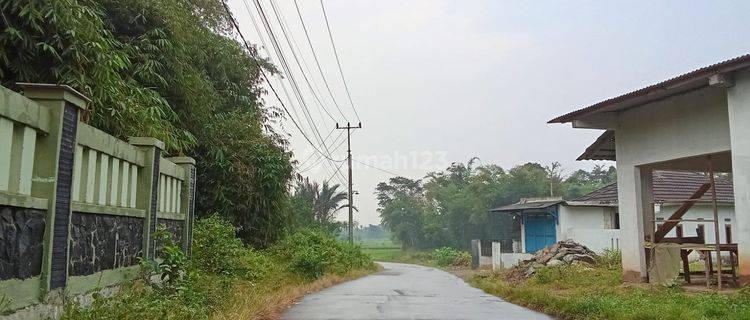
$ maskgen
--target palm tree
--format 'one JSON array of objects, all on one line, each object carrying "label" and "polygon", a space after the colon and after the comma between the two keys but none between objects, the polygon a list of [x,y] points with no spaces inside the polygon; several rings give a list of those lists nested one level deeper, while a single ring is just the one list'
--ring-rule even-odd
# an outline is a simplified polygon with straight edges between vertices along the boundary
[{"label": "palm tree", "polygon": [[335,213],[340,209],[349,204],[341,205],[341,202],[347,200],[347,193],[343,191],[339,191],[340,185],[338,184],[330,186],[325,181],[321,186],[316,182],[306,179],[298,184],[295,196],[302,198],[308,203],[312,204],[312,211],[310,213],[313,220],[320,223],[324,223],[333,221]]}]

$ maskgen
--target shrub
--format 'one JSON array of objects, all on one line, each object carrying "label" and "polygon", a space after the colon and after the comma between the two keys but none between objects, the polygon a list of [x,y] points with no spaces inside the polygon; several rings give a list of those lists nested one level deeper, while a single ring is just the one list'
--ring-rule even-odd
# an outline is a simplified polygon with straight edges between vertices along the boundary
[{"label": "shrub", "polygon": [[460,251],[456,249],[449,247],[442,247],[434,250],[432,256],[433,259],[438,266],[466,266],[470,265],[471,261],[471,256],[469,253]]},{"label": "shrub", "polygon": [[597,256],[597,264],[608,269],[617,269],[621,268],[622,259],[622,255],[620,250],[605,249],[601,254]]},{"label": "shrub", "polygon": [[220,275],[240,275],[247,270],[242,270],[243,264],[243,259],[246,259],[247,250],[241,241],[236,235],[236,229],[227,221],[214,214],[212,216],[196,221],[194,228],[193,249],[193,265],[200,270],[213,274]]},{"label": "shrub", "polygon": [[356,269],[371,267],[373,265],[370,257],[362,252],[359,246],[341,242],[325,232],[317,230],[302,230],[286,237],[279,243],[271,248],[274,255],[283,261],[287,262],[290,271],[308,279],[316,279],[327,273],[343,274]]},{"label": "shrub", "polygon": [[152,274],[160,274],[162,282],[159,288],[168,292],[174,292],[181,289],[183,278],[187,270],[187,257],[180,247],[172,239],[171,234],[167,232],[163,226],[159,226],[154,236],[157,243],[163,243],[163,247],[157,250],[157,260],[146,264],[142,260],[142,266],[151,267]]},{"label": "shrub", "polygon": [[255,281],[265,278],[274,271],[275,263],[267,253],[250,249],[248,249],[246,253],[242,256],[241,265],[244,272],[243,277],[248,280]]},{"label": "shrub", "polygon": [[471,261],[472,259],[471,254],[467,252],[461,251],[458,256],[456,256],[451,266],[455,266],[468,267],[471,265]]}]

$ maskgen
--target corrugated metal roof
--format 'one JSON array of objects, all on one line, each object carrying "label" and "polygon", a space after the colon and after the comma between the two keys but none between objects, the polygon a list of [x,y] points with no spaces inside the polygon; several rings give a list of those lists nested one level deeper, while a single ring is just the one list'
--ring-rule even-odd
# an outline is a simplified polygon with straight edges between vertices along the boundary
[{"label": "corrugated metal roof", "polygon": [[[653,189],[654,199],[656,202],[667,203],[684,202],[682,200],[690,198],[695,191],[703,184],[709,182],[709,178],[707,174],[695,172],[673,171],[654,171],[653,176]],[[617,193],[617,184],[613,183],[574,200],[570,203],[578,202],[593,203],[598,203],[604,205],[616,204],[618,200]],[[717,201],[724,203],[734,203],[734,196],[732,183],[723,177],[717,177],[716,181]],[[702,200],[712,200],[711,189],[703,195]]]},{"label": "corrugated metal roof", "polygon": [[664,98],[671,95],[696,89],[708,85],[708,78],[713,75],[732,71],[750,66],[750,54],[746,54],[735,58],[730,59],[705,67],[683,74],[647,87],[630,92],[560,116],[549,121],[549,123],[566,123],[594,113],[620,110],[633,107]]},{"label": "corrugated metal roof", "polygon": [[544,209],[558,204],[563,202],[562,198],[522,198],[519,202],[490,210],[491,212],[512,211],[524,210],[535,209]]},{"label": "corrugated metal roof", "polygon": [[604,204],[616,204],[618,200],[618,191],[616,182],[610,184],[592,192],[574,200],[574,202],[588,202]]},{"label": "corrugated metal roof", "polygon": [[585,160],[607,160],[616,161],[615,134],[614,130],[606,130],[603,134],[599,136],[595,142],[587,148],[583,154],[577,158],[578,161]]}]

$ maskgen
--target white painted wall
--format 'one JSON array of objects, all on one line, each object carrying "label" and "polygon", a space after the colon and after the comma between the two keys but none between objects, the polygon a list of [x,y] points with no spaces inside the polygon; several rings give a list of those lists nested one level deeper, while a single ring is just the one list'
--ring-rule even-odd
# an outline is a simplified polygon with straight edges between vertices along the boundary
[{"label": "white painted wall", "polygon": [[[719,234],[721,243],[725,243],[726,238],[725,229],[725,224],[732,224],[733,241],[737,236],[737,232],[735,224],[736,220],[735,215],[734,206],[731,205],[721,204],[718,211],[719,217]],[[703,224],[705,228],[706,238],[706,243],[715,243],[714,223],[710,222],[683,222],[683,236],[697,236],[696,230],[699,224]],[[713,206],[702,204],[693,206],[683,217],[683,219],[697,219],[701,218],[705,220],[713,220]],[[656,217],[666,219],[680,207],[676,205],[661,206],[660,210],[656,212]],[[676,233],[674,229],[667,234],[667,237],[675,237]]]},{"label": "white painted wall", "polygon": [[559,233],[558,240],[573,240],[586,246],[595,252],[600,253],[606,249],[619,249],[619,245],[620,229],[613,229],[614,225],[613,216],[616,211],[614,207],[572,206],[561,205],[559,210],[560,214],[559,218],[560,222],[558,227]]},{"label": "white painted wall", "polygon": [[497,242],[492,242],[492,259],[491,261],[493,270],[498,270],[506,268],[510,268],[517,265],[519,261],[527,260],[533,258],[533,254],[525,253],[503,253],[501,249],[501,243]]},{"label": "white painted wall", "polygon": [[657,162],[726,151],[730,151],[729,120],[725,89],[717,87],[708,87],[620,112],[617,117],[616,130],[616,152],[618,172],[618,193],[621,228],[621,238],[620,245],[623,255],[623,269],[625,279],[629,281],[644,280],[646,275],[646,262],[643,248],[644,234],[644,226],[649,224],[649,220],[650,184],[650,170],[641,171],[641,166]]}]

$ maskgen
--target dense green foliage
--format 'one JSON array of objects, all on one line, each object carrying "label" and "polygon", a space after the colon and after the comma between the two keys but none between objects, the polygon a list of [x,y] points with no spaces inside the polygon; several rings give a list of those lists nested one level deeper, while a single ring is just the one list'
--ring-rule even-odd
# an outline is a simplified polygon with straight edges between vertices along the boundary
[{"label": "dense green foliage", "polygon": [[220,212],[242,228],[238,231],[245,242],[265,246],[284,234],[291,218],[286,211],[288,186],[292,170],[289,152],[285,151],[287,141],[273,130],[272,124],[281,117],[277,109],[263,105],[259,65],[271,74],[276,71],[270,64],[255,57],[255,52],[248,52],[228,34],[230,22],[220,0],[67,0],[49,1],[3,0],[0,4],[2,12],[0,40],[0,84],[14,89],[17,81],[68,84],[93,99],[84,120],[118,137],[149,136],[163,140],[170,155],[186,154],[197,159],[199,189],[196,208],[199,216]]},{"label": "dense green foliage", "polygon": [[636,286],[622,286],[622,271],[618,252],[608,252],[600,256],[596,266],[576,265],[562,265],[540,269],[535,275],[526,280],[518,280],[504,272],[479,275],[469,278],[469,283],[487,292],[501,297],[511,302],[529,307],[563,319],[721,319],[750,319],[750,291],[746,288],[730,293],[704,292],[689,292],[678,287]]},{"label": "dense green foliage", "polygon": [[460,251],[450,247],[442,247],[434,250],[432,254],[432,258],[437,266],[457,266],[468,267],[471,262],[471,256],[468,252]]},{"label": "dense green foliage", "polygon": [[524,197],[562,196],[567,199],[575,198],[615,181],[616,171],[613,166],[607,169],[598,165],[591,171],[578,170],[565,179],[561,177],[559,166],[544,167],[534,162],[515,167],[507,171],[496,165],[474,166],[473,160],[466,164],[455,163],[444,171],[431,173],[423,180],[414,180],[402,177],[396,177],[377,185],[376,191],[382,223],[405,248],[432,248],[446,246],[467,248],[471,239],[493,239],[510,237],[513,230],[513,220],[507,215],[488,214],[489,209],[513,203]]},{"label": "dense green foliage", "polygon": [[296,228],[316,228],[327,232],[334,235],[339,234],[347,224],[335,220],[335,215],[338,210],[345,208],[348,196],[346,192],[338,190],[341,186],[337,184],[329,185],[326,181],[321,185],[308,179],[298,181],[294,189],[294,192],[290,199],[289,211],[293,221],[292,226]]},{"label": "dense green foliage", "polygon": [[327,273],[344,274],[355,269],[367,268],[373,264],[369,256],[363,254],[359,246],[340,241],[325,232],[317,230],[303,230],[287,237],[274,247],[273,253],[283,261],[287,263],[291,271],[311,279],[318,278]]},{"label": "dense green foliage", "polygon": [[[176,245],[167,239],[154,266],[146,266],[143,280],[130,284],[114,296],[109,298],[97,297],[91,307],[85,308],[72,304],[67,306],[63,319],[208,319],[211,314],[226,307],[234,288],[239,285],[262,286],[272,286],[281,279],[300,279],[305,283],[329,274],[346,274],[351,271],[374,268],[373,264],[369,257],[361,252],[358,247],[340,242],[328,234],[318,231],[304,231],[292,234],[265,250],[259,251],[244,246],[234,234],[234,226],[217,216],[213,216],[196,222],[192,257],[188,259]],[[162,274],[162,281],[152,284],[147,280],[154,274]]]}]

